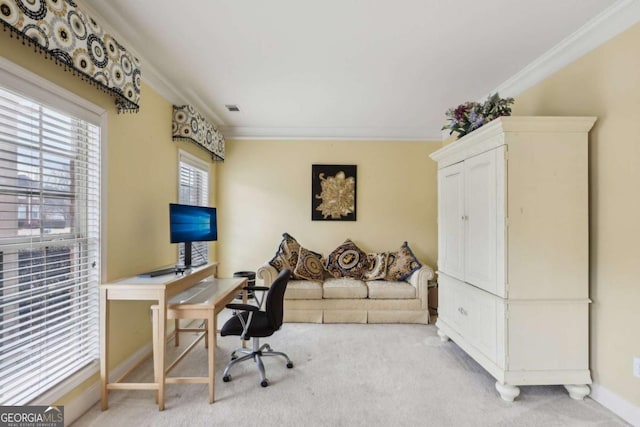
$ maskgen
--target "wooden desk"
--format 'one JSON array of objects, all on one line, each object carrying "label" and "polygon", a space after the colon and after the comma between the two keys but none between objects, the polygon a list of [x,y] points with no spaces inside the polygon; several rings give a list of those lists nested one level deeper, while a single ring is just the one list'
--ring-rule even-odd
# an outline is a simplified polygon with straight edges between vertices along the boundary
[{"label": "wooden desk", "polygon": [[[167,312],[167,319],[176,319],[176,324],[179,319],[201,319],[205,321],[205,327],[201,329],[176,329],[176,341],[180,330],[187,331],[196,331],[201,333],[177,358],[166,370],[161,364],[154,365],[154,376],[164,376],[155,381],[169,383],[190,384],[207,383],[209,388],[209,403],[214,403],[215,365],[215,354],[217,333],[217,314],[241,292],[243,296],[243,303],[247,303],[247,293],[241,290],[247,285],[247,278],[214,278],[199,283],[187,291],[177,295],[169,301]],[[188,354],[204,336],[208,352],[208,377],[169,377],[168,373]],[[157,339],[153,345],[164,347],[166,343],[161,334],[153,334]],[[152,306],[154,324],[158,324],[157,317],[160,311],[158,306]],[[163,397],[159,397],[158,405],[164,406]]]},{"label": "wooden desk", "polygon": [[115,381],[109,382],[109,351],[108,346],[110,301],[117,300],[143,300],[156,301],[160,308],[158,312],[157,319],[153,326],[153,349],[154,367],[163,366],[162,373],[164,373],[165,360],[165,345],[154,345],[158,337],[166,337],[167,302],[173,296],[193,286],[208,277],[217,275],[217,263],[210,263],[203,266],[194,268],[182,275],[166,275],[154,277],[140,277],[136,276],[105,284],[99,285],[100,299],[100,357],[101,379],[101,408],[105,411],[108,407],[108,396],[109,390],[157,390],[158,401],[160,410],[164,410],[164,396],[165,390],[164,374],[159,375],[152,383],[126,383],[120,382],[129,374],[131,370]]}]

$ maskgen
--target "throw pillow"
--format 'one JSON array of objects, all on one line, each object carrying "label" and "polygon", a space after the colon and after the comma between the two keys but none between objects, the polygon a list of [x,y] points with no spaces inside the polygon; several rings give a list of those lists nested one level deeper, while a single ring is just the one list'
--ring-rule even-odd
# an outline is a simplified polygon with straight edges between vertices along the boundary
[{"label": "throw pillow", "polygon": [[400,281],[404,280],[417,270],[423,266],[417,259],[409,247],[406,240],[398,251],[389,253],[387,263],[387,271],[385,276],[385,280],[390,281]]},{"label": "throw pillow", "polygon": [[324,271],[321,259],[321,255],[315,252],[308,250],[303,247],[300,247],[297,263],[293,271],[294,279],[300,279],[316,281],[323,281]]},{"label": "throw pillow", "polygon": [[268,263],[274,267],[279,272],[285,269],[290,269],[293,273],[298,261],[298,254],[300,247],[299,243],[292,236],[285,232],[283,234],[283,238],[274,256]]},{"label": "throw pillow", "polygon": [[363,276],[364,281],[384,280],[386,273],[387,269],[387,265],[388,253],[368,253],[367,256],[369,265]]},{"label": "throw pillow", "polygon": [[348,277],[358,279],[362,279],[364,274],[370,265],[366,253],[359,248],[348,238],[344,243],[332,251],[327,257],[325,267],[328,272],[335,278]]}]

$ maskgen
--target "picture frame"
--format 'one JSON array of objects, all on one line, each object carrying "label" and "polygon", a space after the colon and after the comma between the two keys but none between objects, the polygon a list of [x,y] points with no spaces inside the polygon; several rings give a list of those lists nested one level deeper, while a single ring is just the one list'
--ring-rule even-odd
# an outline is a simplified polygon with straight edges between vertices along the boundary
[{"label": "picture frame", "polygon": [[311,217],[312,221],[356,221],[357,195],[357,165],[335,165],[313,164],[312,167]]}]

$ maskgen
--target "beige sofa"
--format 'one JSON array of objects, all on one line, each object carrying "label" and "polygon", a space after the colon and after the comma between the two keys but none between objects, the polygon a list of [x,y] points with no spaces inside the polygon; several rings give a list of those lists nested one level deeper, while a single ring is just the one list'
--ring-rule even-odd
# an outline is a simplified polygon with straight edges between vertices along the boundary
[{"label": "beige sofa", "polygon": [[[430,282],[434,277],[434,271],[429,267],[424,265],[403,281],[388,281],[382,280],[366,281],[350,278],[334,278],[325,273],[323,281],[307,280],[290,280],[285,295],[285,322],[327,323],[408,323],[429,324],[428,294]],[[258,269],[257,276],[264,281],[264,286],[270,286],[278,273],[275,267],[267,263]]]}]

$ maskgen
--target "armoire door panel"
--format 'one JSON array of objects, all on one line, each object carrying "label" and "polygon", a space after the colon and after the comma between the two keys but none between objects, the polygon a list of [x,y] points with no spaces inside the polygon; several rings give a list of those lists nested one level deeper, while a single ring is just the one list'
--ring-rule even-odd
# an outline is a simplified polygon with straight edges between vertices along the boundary
[{"label": "armoire door panel", "polygon": [[473,157],[464,162],[466,196],[465,203],[466,207],[465,224],[465,281],[490,292],[496,292],[496,235],[497,229],[496,218],[497,210],[496,167],[497,150],[492,150]]},{"label": "armoire door panel", "polygon": [[438,217],[440,229],[444,231],[439,233],[439,262],[438,269],[454,277],[464,281],[464,224],[463,219],[464,215],[464,187],[463,164],[459,163],[440,170],[439,175],[439,213]]}]

